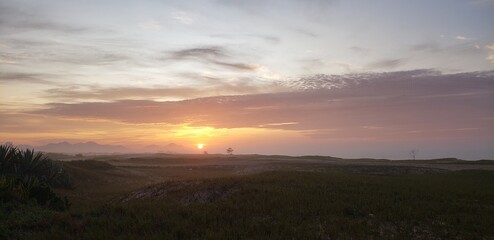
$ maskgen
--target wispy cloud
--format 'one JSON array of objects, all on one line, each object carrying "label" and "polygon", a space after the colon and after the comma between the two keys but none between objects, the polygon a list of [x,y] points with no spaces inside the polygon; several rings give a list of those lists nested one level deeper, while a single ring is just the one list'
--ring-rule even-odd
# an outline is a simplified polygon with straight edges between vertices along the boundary
[{"label": "wispy cloud", "polygon": [[355,86],[368,84],[369,82],[374,83],[379,82],[383,83],[388,81],[393,82],[393,79],[412,79],[438,76],[442,73],[431,69],[418,69],[416,70],[408,71],[373,73],[364,72],[339,75],[318,74],[306,76],[296,80],[286,81],[282,82],[283,85],[290,88],[298,90],[310,90],[333,89],[350,88]]},{"label": "wispy cloud", "polygon": [[64,33],[77,33],[88,30],[88,28],[79,26],[75,26],[58,21],[51,20],[49,17],[42,14],[36,9],[31,9],[14,4],[8,4],[5,2],[0,2],[0,35],[22,31],[48,31]]},{"label": "wispy cloud", "polygon": [[485,4],[489,5],[493,4],[494,6],[494,0],[471,0],[472,3],[477,4]]},{"label": "wispy cloud", "polygon": [[300,28],[296,28],[292,30],[295,32],[306,36],[308,36],[313,38],[317,38],[320,36],[312,31],[305,29]]},{"label": "wispy cloud", "polygon": [[442,45],[438,43],[433,41],[416,44],[409,47],[409,51],[417,53],[418,52],[422,52],[434,54],[456,54],[454,55],[463,54],[478,54],[482,53],[478,44],[474,44],[466,40],[466,38],[460,43],[449,45]]},{"label": "wispy cloud", "polygon": [[53,84],[53,82],[46,79],[53,78],[53,75],[45,74],[30,73],[14,72],[0,72],[0,82],[7,83],[27,83],[48,84]]},{"label": "wispy cloud", "polygon": [[371,52],[370,49],[356,46],[352,46],[354,47],[350,47],[350,51],[351,50],[355,52],[365,56],[367,55]]},{"label": "wispy cloud", "polygon": [[461,41],[471,40],[472,39],[461,35],[458,35],[454,38]]},{"label": "wispy cloud", "polygon": [[103,87],[93,86],[65,87],[53,88],[45,91],[45,97],[52,100],[62,100],[68,102],[93,101],[138,100],[148,99],[161,100],[170,100],[185,99],[223,95],[233,95],[269,92],[277,88],[275,85],[265,85],[261,86],[253,84],[253,81],[243,80],[232,81],[231,79],[210,79],[192,74],[196,80],[207,81],[202,85],[183,87],[171,87],[157,86],[145,88],[133,87]]},{"label": "wispy cloud", "polygon": [[205,64],[212,65],[223,68],[239,71],[254,71],[260,69],[262,66],[258,64],[246,63],[235,61],[234,54],[223,47],[215,46],[210,47],[190,48],[170,52],[168,57],[162,58],[165,60],[192,60],[201,62]]},{"label": "wispy cloud", "polygon": [[211,61],[211,63],[213,63],[217,65],[236,70],[245,71],[254,71],[260,68],[262,66],[258,64],[236,63],[232,63],[220,61]]},{"label": "wispy cloud", "polygon": [[344,70],[343,72],[348,73],[362,72],[364,69],[364,67],[360,66],[344,61],[339,61],[335,60],[337,61],[329,61],[328,64],[332,65]]},{"label": "wispy cloud", "polygon": [[227,56],[225,52],[226,50],[221,47],[215,46],[210,46],[212,47],[207,47],[191,48],[179,50],[172,52],[171,53],[171,57],[174,59],[180,60],[190,58],[197,58],[201,59],[206,58],[220,58],[225,57]]},{"label": "wispy cloud", "polygon": [[12,60],[2,59],[0,59],[0,64],[16,64],[17,62]]},{"label": "wispy cloud", "polygon": [[443,49],[438,43],[434,42],[425,42],[423,43],[417,44],[410,47],[410,50],[413,51],[425,51],[434,53],[442,51]]},{"label": "wispy cloud", "polygon": [[193,24],[195,21],[192,17],[190,13],[183,11],[176,11],[171,14],[171,18],[175,20],[177,22],[182,24],[189,25]]},{"label": "wispy cloud", "polygon": [[219,3],[225,6],[235,8],[242,11],[252,14],[259,15],[263,15],[274,7],[280,9],[286,6],[291,6],[298,10],[298,13],[302,13],[307,18],[317,19],[322,16],[326,16],[327,12],[336,1],[337,0],[297,0],[275,1],[253,0],[248,1],[238,0],[215,0]]},{"label": "wispy cloud", "polygon": [[148,21],[140,23],[139,25],[142,29],[149,30],[158,30],[162,29],[162,27],[161,23],[155,20],[148,20]]},{"label": "wispy cloud", "polygon": [[397,59],[385,59],[376,61],[371,63],[366,66],[371,69],[387,70],[394,69],[404,64],[407,61],[404,59],[401,58]]},{"label": "wispy cloud", "polygon": [[102,39],[91,43],[85,42],[78,42],[60,41],[49,39],[29,39],[16,37],[9,38],[7,37],[2,39],[3,45],[5,45],[4,52],[0,54],[0,60],[22,64],[23,67],[32,68],[28,65],[34,62],[40,63],[70,64],[75,65],[96,66],[107,65],[125,61],[131,58],[124,53],[117,51],[113,48],[119,44],[125,43],[126,46],[131,44],[126,43],[122,39],[116,40],[111,39],[111,43],[107,43]]},{"label": "wispy cloud", "polygon": [[211,37],[219,38],[236,40],[248,38],[264,40],[266,43],[273,44],[278,44],[282,41],[280,37],[262,34],[212,34]]},{"label": "wispy cloud", "polygon": [[488,51],[488,55],[487,60],[488,60],[493,63],[494,63],[494,43],[491,44],[486,46],[486,47]]},{"label": "wispy cloud", "polygon": [[263,10],[266,7],[267,3],[266,1],[258,0],[247,1],[237,0],[217,0],[217,2],[223,5],[228,7],[232,7],[237,9],[251,13],[260,14]]},{"label": "wispy cloud", "polygon": [[381,130],[385,128],[386,127],[374,126],[362,126],[363,129],[375,131],[373,130]]},{"label": "wispy cloud", "polygon": [[19,58],[12,54],[4,53],[0,53],[0,64],[17,64],[19,59]]}]

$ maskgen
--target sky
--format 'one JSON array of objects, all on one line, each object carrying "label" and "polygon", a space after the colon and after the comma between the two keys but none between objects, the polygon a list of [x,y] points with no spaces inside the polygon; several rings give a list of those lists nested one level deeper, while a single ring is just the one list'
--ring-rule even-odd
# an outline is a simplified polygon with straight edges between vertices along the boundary
[{"label": "sky", "polygon": [[[401,159],[410,158],[409,152],[416,148],[418,158],[456,157],[466,159],[494,159],[494,1],[490,0],[375,0],[274,0],[128,1],[0,0],[0,142],[36,145],[64,141],[124,145],[138,152],[150,145],[178,144],[198,152],[223,153],[229,146],[237,153],[304,155],[327,155],[351,158],[367,157]],[[196,149],[197,144],[204,144],[204,150]]]}]

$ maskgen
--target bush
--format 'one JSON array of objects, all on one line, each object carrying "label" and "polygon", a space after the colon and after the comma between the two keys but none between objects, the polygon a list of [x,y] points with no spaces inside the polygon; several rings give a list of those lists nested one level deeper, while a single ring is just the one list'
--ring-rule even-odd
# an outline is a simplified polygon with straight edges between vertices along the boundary
[{"label": "bush", "polygon": [[61,165],[46,157],[42,153],[27,149],[22,150],[9,144],[0,145],[0,200],[5,201],[34,202],[39,205],[48,207],[55,210],[64,210],[68,208],[69,204],[66,198],[62,198],[53,192],[52,188],[66,188],[68,189],[73,187],[73,181],[70,175],[63,169]]}]

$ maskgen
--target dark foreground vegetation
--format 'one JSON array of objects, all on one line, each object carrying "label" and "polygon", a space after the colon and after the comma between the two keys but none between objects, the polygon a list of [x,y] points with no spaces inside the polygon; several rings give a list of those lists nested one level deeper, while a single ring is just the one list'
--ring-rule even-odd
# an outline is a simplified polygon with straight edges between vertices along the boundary
[{"label": "dark foreground vegetation", "polygon": [[0,145],[0,203],[27,204],[35,204],[47,207],[54,210],[64,210],[68,208],[68,201],[63,199],[53,192],[52,188],[71,188],[73,183],[71,177],[59,164],[44,156],[42,153],[27,149],[21,150],[11,145]]},{"label": "dark foreground vegetation", "polygon": [[0,219],[5,219],[0,222],[0,239],[12,237],[12,232],[9,226],[16,226],[17,221],[23,221],[23,218],[35,217],[42,221],[43,217],[42,212],[51,213],[51,210],[60,211],[68,209],[69,205],[67,198],[63,198],[54,192],[53,188],[71,188],[73,183],[69,174],[57,163],[46,157],[41,153],[29,149],[21,150],[11,145],[0,145]]},{"label": "dark foreground vegetation", "polygon": [[[45,205],[3,203],[0,219],[0,239],[13,239],[494,239],[494,171],[479,170],[435,171],[416,170],[406,171],[407,167],[367,166],[323,167],[315,165],[297,163],[283,168],[242,175],[225,173],[210,166],[201,168],[116,166],[105,162],[90,160],[63,163],[75,178],[75,189],[56,191],[61,194],[68,194],[74,203],[69,211],[55,211]],[[149,176],[159,171],[175,177],[164,181],[160,180],[148,185],[139,171],[144,171]],[[139,184],[129,188],[126,179]],[[196,171],[196,178],[185,174]],[[80,201],[88,193],[88,201]]]}]

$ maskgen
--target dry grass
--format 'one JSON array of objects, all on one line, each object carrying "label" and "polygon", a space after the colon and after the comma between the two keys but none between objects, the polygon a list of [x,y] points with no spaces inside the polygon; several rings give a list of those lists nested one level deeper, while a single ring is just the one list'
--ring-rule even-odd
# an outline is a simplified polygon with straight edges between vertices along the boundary
[{"label": "dry grass", "polygon": [[[185,160],[150,158],[144,159],[98,159],[102,161],[65,162],[64,166],[71,172],[76,180],[76,190],[66,191],[73,203],[72,211],[63,213],[54,213],[28,208],[29,214],[21,210],[4,218],[8,223],[8,231],[22,239],[106,239],[111,238],[136,239],[355,239],[494,239],[494,232],[491,227],[494,223],[494,171],[482,170],[448,171],[463,166],[466,170],[476,164],[467,164],[441,163],[374,161],[330,159],[256,156],[229,158],[216,157],[202,158],[200,163],[193,165],[195,156],[182,156]],[[483,164],[477,164],[478,168],[491,168]]]}]

